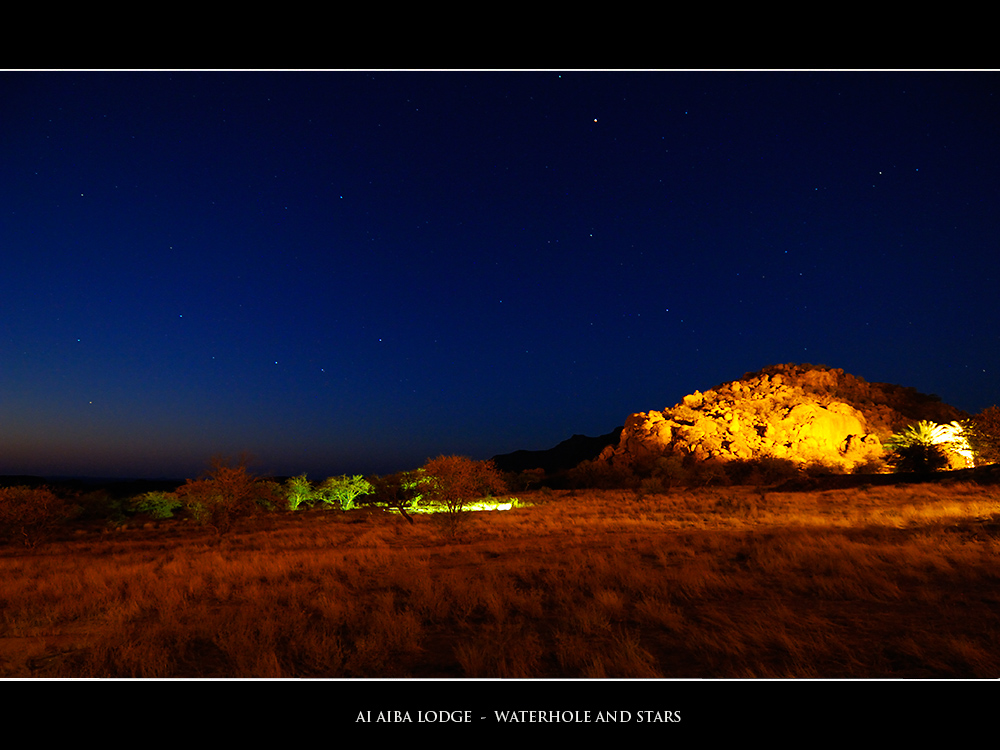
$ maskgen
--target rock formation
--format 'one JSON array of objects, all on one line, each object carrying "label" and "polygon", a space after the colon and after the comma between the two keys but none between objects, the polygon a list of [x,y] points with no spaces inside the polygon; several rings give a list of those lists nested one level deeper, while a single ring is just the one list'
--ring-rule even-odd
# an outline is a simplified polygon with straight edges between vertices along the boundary
[{"label": "rock formation", "polygon": [[617,446],[607,446],[596,460],[623,469],[640,469],[667,455],[725,462],[740,459],[780,458],[803,464],[819,464],[848,473],[882,455],[882,443],[894,432],[920,419],[944,422],[965,418],[965,413],[942,403],[938,397],[918,393],[915,389],[881,383],[868,383],[864,379],[824,366],[786,364],[773,366],[703,392],[695,391],[672,408],[629,415]]}]

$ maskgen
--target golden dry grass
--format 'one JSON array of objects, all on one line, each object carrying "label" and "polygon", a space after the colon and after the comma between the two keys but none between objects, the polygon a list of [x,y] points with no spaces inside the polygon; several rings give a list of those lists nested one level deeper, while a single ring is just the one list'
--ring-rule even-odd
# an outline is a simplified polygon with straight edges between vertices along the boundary
[{"label": "golden dry grass", "polygon": [[454,539],[428,515],[409,525],[398,516],[379,512],[305,512],[270,515],[221,537],[173,520],[148,528],[72,536],[31,549],[0,548],[0,676],[7,677],[804,677],[1000,677],[1000,489],[971,484],[882,487],[783,494],[751,488],[680,491],[661,496],[615,491],[538,492],[520,496],[532,506],[468,515]]}]

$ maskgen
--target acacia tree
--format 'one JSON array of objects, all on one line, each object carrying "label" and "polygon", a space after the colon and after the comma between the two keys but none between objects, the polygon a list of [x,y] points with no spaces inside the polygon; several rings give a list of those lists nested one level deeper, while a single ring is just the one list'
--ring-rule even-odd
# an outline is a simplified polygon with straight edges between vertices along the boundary
[{"label": "acacia tree", "polygon": [[449,514],[456,515],[462,512],[466,503],[481,497],[505,492],[507,488],[501,476],[492,461],[477,461],[461,456],[442,456],[426,462],[422,469],[428,477],[426,494],[430,499],[443,505]]},{"label": "acacia tree", "polygon": [[410,524],[415,524],[412,518],[406,511],[423,496],[426,479],[421,469],[413,472],[400,472],[392,475],[380,476],[373,476],[369,478],[370,494],[372,503],[397,509],[400,513]]},{"label": "acacia tree", "polygon": [[324,503],[331,505],[338,505],[341,510],[349,510],[355,507],[355,499],[361,496],[371,494],[373,490],[372,485],[362,475],[350,476],[343,475],[328,478],[318,487],[317,494]]},{"label": "acacia tree", "polygon": [[202,477],[196,480],[188,480],[176,492],[196,520],[212,527],[220,534],[229,531],[238,520],[254,515],[261,510],[278,507],[282,493],[276,484],[256,477],[247,468],[248,459],[244,456],[234,463],[218,456],[212,458],[209,468]]},{"label": "acacia tree", "polygon": [[293,511],[297,510],[300,506],[312,503],[315,498],[314,490],[305,473],[297,476],[288,478],[283,485],[282,490],[287,500],[287,505],[288,509]]}]

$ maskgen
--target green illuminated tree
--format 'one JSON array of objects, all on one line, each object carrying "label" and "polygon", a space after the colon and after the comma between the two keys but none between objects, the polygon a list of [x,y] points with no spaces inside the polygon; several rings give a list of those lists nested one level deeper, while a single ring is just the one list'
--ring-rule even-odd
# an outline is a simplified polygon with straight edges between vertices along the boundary
[{"label": "green illuminated tree", "polygon": [[283,485],[282,490],[286,498],[288,509],[294,511],[303,505],[310,504],[315,501],[315,492],[311,484],[308,480],[305,474],[288,478]]},{"label": "green illuminated tree", "polygon": [[128,503],[128,509],[134,513],[144,514],[154,519],[162,520],[174,517],[174,512],[183,507],[184,503],[175,492],[151,491],[131,499]]},{"label": "green illuminated tree", "polygon": [[349,510],[355,507],[355,500],[360,496],[371,494],[373,490],[373,485],[360,475],[350,477],[346,476],[329,477],[318,487],[316,494],[323,502],[329,505],[338,505],[341,510]]}]

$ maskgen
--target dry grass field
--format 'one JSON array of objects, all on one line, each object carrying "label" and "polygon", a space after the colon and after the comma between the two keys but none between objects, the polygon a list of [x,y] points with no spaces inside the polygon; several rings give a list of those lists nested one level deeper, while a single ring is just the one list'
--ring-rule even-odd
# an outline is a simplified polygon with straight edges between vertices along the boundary
[{"label": "dry grass field", "polygon": [[412,525],[396,514],[375,510],[286,512],[263,515],[223,535],[193,524],[172,520],[69,532],[34,548],[0,547],[0,677],[212,677],[235,678],[429,677],[588,678],[997,678],[1000,667],[1000,487],[953,483],[877,487],[792,493],[737,487],[645,495],[630,491],[540,491],[525,493],[510,511],[468,513],[454,535],[434,515],[416,515]]}]

